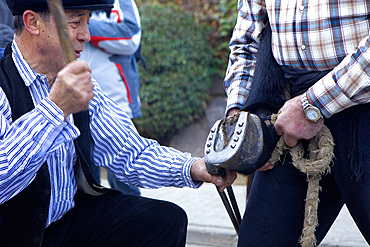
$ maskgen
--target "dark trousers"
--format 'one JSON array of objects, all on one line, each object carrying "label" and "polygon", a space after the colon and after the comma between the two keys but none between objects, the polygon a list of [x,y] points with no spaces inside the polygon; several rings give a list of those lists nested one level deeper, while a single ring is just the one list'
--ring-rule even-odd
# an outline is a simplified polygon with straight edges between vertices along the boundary
[{"label": "dark trousers", "polygon": [[75,197],[76,206],[60,219],[46,228],[45,234],[42,246],[91,247],[102,247],[107,246],[111,247],[120,246],[141,246],[166,247],[185,246],[187,226],[187,217],[184,211],[179,207],[173,203],[145,198],[136,196],[125,195],[119,192],[110,192],[98,197],[84,194],[78,192]]},{"label": "dark trousers", "polygon": [[[323,177],[320,183],[322,190],[319,195],[318,219],[319,223],[315,234],[318,241],[322,241],[344,204],[345,204],[365,239],[370,244],[370,113],[370,105],[366,104],[350,108],[325,120],[325,124],[329,127],[333,135],[335,144],[334,151],[335,155],[331,173]],[[302,232],[304,217],[304,207],[307,188],[306,175],[298,171],[291,163],[291,159],[288,155],[283,164],[276,165],[273,169],[265,172],[256,172],[252,187],[239,233],[239,247],[261,247],[300,246],[298,242]]]}]

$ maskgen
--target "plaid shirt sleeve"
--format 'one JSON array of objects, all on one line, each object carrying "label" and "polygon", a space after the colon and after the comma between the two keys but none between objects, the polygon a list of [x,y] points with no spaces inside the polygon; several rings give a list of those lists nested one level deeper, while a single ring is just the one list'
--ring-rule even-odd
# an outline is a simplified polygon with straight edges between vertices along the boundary
[{"label": "plaid shirt sleeve", "polygon": [[238,13],[238,18],[230,44],[231,51],[228,68],[225,77],[224,84],[228,98],[227,110],[236,107],[240,108],[245,102],[248,95],[254,71],[255,61],[255,55],[258,49],[258,38],[268,16],[273,32],[273,52],[276,60],[279,64],[301,69],[317,71],[332,70],[329,74],[320,80],[308,90],[308,95],[321,110],[324,116],[328,117],[354,105],[370,102],[370,43],[369,32],[370,22],[367,16],[370,14],[367,1],[347,1],[343,0],[333,1],[328,0],[314,1],[275,1],[253,0],[239,0]]},{"label": "plaid shirt sleeve", "polygon": [[251,1],[239,0],[238,5],[238,15],[237,20],[229,46],[231,51],[229,58],[229,62],[224,81],[225,90],[228,97],[227,103],[226,112],[232,108],[241,108],[245,102],[249,92],[255,65],[255,56],[258,50],[259,35],[262,31],[265,22],[267,18],[267,14],[264,1],[262,0]]},{"label": "plaid shirt sleeve", "polygon": [[308,94],[316,105],[318,106],[325,117],[330,117],[330,116],[354,105],[366,103],[370,103],[370,39],[367,35],[360,43],[357,49],[352,53],[346,56],[339,65],[334,68],[331,73],[330,73],[316,83],[308,90]]}]

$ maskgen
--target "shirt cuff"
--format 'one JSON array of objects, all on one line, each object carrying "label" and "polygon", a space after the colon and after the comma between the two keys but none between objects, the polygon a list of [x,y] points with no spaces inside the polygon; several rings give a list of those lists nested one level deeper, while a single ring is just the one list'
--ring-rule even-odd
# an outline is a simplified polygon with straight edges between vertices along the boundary
[{"label": "shirt cuff", "polygon": [[183,166],[182,171],[183,176],[186,186],[192,188],[198,188],[204,183],[201,181],[193,181],[191,177],[190,171],[191,167],[194,162],[195,161],[199,159],[200,158],[192,158],[188,160],[187,160]]},{"label": "shirt cuff", "polygon": [[49,122],[55,126],[59,126],[64,120],[64,114],[62,110],[52,101],[48,98],[45,98],[40,102],[36,108]]},{"label": "shirt cuff", "polygon": [[308,95],[316,106],[320,109],[322,114],[327,118],[329,118],[333,115],[339,112],[356,104],[352,101],[344,94],[342,90],[334,80],[330,73],[329,73],[312,86],[308,91]]},{"label": "shirt cuff", "polygon": [[243,107],[244,102],[241,102],[244,100],[245,102],[244,97],[242,100],[238,94],[234,94],[236,95],[229,95],[227,99],[227,104],[225,112],[226,115],[228,111],[233,108],[239,108],[239,109]]},{"label": "shirt cuff", "polygon": [[74,124],[70,122],[70,118],[67,118],[67,121],[64,121],[64,114],[62,110],[52,101],[48,98],[45,98],[40,102],[36,108],[38,109],[38,110],[45,118],[49,122],[54,126],[57,127],[54,129],[58,132],[60,131],[63,136],[66,140],[73,140],[77,138],[80,134],[79,130]]}]

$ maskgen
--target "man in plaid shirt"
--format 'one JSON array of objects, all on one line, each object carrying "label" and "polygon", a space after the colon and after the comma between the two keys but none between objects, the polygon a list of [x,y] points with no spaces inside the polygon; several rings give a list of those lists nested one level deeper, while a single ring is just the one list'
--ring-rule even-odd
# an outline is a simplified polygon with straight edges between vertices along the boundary
[{"label": "man in plaid shirt", "polygon": [[[345,203],[365,239],[370,243],[370,130],[368,122],[370,118],[370,45],[369,29],[370,1],[318,0],[307,1],[281,0],[272,1],[258,0],[239,0],[237,21],[230,44],[231,53],[224,83],[228,98],[226,111],[227,115],[236,114],[245,103],[250,93],[261,32],[269,24],[272,31],[272,52],[275,59],[290,80],[291,97],[280,110],[275,126],[276,133],[283,135],[287,146],[295,146],[299,139],[309,139],[315,136],[325,123],[333,134],[335,145],[331,173],[323,177],[320,183],[321,188],[318,212],[319,223],[315,234],[319,244],[328,231]],[[239,246],[298,246],[304,220],[304,206],[307,188],[306,176],[291,165],[291,159],[288,155],[282,165],[272,166],[267,164],[260,171],[256,172],[240,231]],[[303,112],[308,106],[315,110],[312,114]]]}]

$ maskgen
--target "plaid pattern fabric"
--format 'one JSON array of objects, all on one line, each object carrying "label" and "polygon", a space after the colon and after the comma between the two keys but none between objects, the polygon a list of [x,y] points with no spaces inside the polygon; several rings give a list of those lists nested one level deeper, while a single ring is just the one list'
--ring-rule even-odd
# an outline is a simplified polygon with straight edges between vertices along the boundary
[{"label": "plaid pattern fabric", "polygon": [[309,89],[309,96],[321,110],[325,117],[329,117],[338,112],[353,105],[369,102],[370,49],[369,36],[369,27],[370,1],[328,0],[304,0],[300,1],[286,0],[265,1],[261,0],[239,0],[238,9],[238,18],[230,44],[231,53],[225,79],[225,87],[228,97],[227,109],[243,105],[248,95],[253,76],[255,55],[258,49],[259,36],[267,20],[269,20],[272,31],[272,47],[274,56],[279,64],[301,69],[317,71],[333,70]]}]

